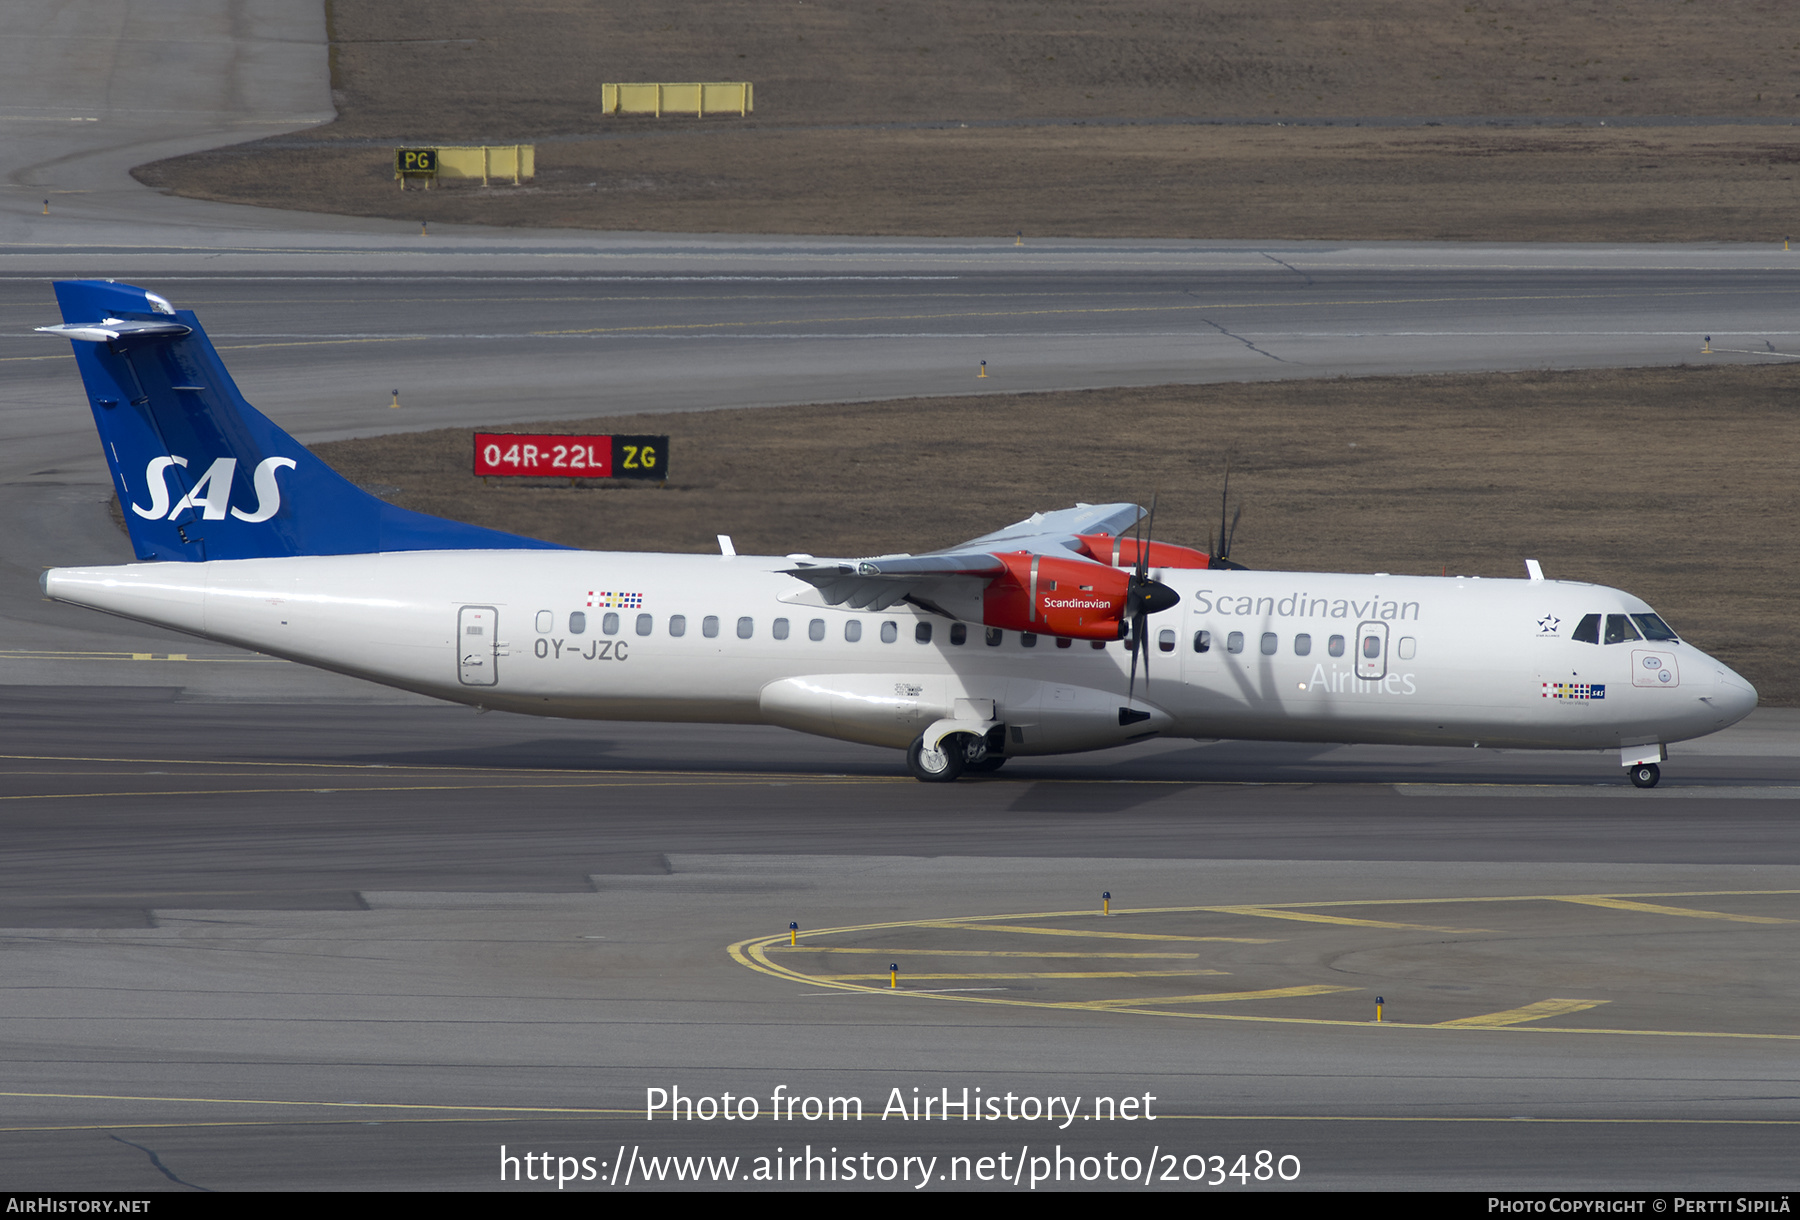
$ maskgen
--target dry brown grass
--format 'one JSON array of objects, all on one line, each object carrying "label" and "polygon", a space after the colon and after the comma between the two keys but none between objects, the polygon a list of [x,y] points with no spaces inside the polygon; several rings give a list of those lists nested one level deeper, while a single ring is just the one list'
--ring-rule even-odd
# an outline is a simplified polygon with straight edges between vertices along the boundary
[{"label": "dry brown grass", "polygon": [[757,84],[757,122],[779,124],[989,118],[1214,115],[1800,115],[1791,8],[1777,0],[1683,3],[1666,0],[1511,0],[1505,3],[1446,3],[1441,0],[1259,0],[664,0],[649,5],[557,0],[502,5],[469,0],[332,0],[328,8],[340,137],[511,138],[594,131],[602,81],[752,80]]},{"label": "dry brown grass", "polygon": [[[1800,118],[1800,84],[1780,4],[1567,3],[1453,4],[1422,0],[1344,5],[1278,0],[1252,6],[1170,0],[887,0],[705,0],[626,6],[543,0],[527,8],[452,0],[353,4],[331,4],[337,122],[307,133],[156,163],[138,171],[145,182],[195,197],[399,219],[661,231],[939,235],[1003,234],[1270,238],[1560,240],[1779,240],[1793,221],[1797,140],[1788,128],[1617,129],[1082,127],[879,130],[867,124],[945,121],[1277,115],[1726,115]],[[396,143],[540,141],[538,181],[523,189],[467,184],[401,195],[390,177]],[[605,118],[596,114],[601,82],[616,80],[752,79],[758,88],[754,118]]]},{"label": "dry brown grass", "polygon": [[1230,459],[1233,497],[1246,507],[1235,556],[1257,568],[1521,576],[1523,557],[1540,558],[1550,576],[1622,586],[1652,601],[1679,629],[1747,674],[1769,704],[1800,704],[1800,576],[1793,434],[1800,402],[1795,368],[1769,366],[1312,381],[1012,395],[627,417],[531,426],[543,431],[671,432],[671,485],[564,488],[475,480],[467,429],[328,443],[318,453],[357,482],[400,488],[389,497],[411,508],[594,549],[712,551],[715,533],[732,533],[741,552],[857,555],[944,547],[1049,507],[1159,496],[1158,536],[1203,546],[1217,521],[1220,472]]},{"label": "dry brown grass", "polygon": [[1102,237],[1596,241],[1779,241],[1794,228],[1799,141],[1766,128],[1465,130],[1460,129],[1158,127],[991,128],[948,131],[745,131],[636,140],[571,142],[540,149],[537,181],[523,187],[464,183],[399,195],[390,179],[391,148],[325,146],[250,153],[231,151],[149,167],[139,175],[208,198],[408,220],[573,228],[929,236],[1006,235]]}]

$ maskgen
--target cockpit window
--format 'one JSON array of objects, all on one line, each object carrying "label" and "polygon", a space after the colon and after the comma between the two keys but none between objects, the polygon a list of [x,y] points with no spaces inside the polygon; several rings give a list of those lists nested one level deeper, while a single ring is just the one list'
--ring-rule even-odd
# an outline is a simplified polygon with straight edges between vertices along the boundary
[{"label": "cockpit window", "polygon": [[1572,639],[1577,642],[1584,642],[1592,644],[1599,644],[1599,630],[1602,616],[1598,614],[1588,614],[1582,618],[1572,633]]},{"label": "cockpit window", "polygon": [[1629,615],[1631,619],[1642,632],[1644,639],[1652,641],[1677,641],[1678,637],[1659,616],[1653,613]]},{"label": "cockpit window", "polygon": [[1636,630],[1632,625],[1627,615],[1606,615],[1604,643],[1611,644],[1633,641],[1640,638]]}]

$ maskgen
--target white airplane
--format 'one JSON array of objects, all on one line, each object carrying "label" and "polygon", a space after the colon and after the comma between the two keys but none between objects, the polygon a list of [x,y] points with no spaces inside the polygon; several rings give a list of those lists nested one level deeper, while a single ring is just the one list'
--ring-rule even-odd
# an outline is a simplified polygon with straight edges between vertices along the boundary
[{"label": "white airplane", "polygon": [[1747,715],[1758,699],[1749,682],[1676,635],[1644,601],[1613,588],[1544,579],[1533,560],[1526,581],[1247,571],[1225,558],[1132,536],[1143,514],[1136,504],[1083,505],[1046,513],[942,552],[846,560],[736,556],[722,536],[720,556],[586,552],[413,513],[360,492],[244,401],[194,315],[143,289],[94,280],[57,283],[64,324],[39,329],[72,340],[135,551],[144,564],[47,571],[41,583],[48,597],[475,707],[572,718],[763,724],[906,750],[912,773],[929,782],[997,768],[1010,758],[1093,750],[1156,736],[1617,751],[1634,784],[1654,787],[1669,742],[1716,732]]}]

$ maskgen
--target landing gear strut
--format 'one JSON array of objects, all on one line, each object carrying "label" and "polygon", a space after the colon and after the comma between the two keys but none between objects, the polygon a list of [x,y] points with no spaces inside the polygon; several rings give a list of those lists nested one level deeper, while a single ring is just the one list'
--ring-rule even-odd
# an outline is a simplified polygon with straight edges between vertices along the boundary
[{"label": "landing gear strut", "polygon": [[1632,766],[1628,773],[1632,784],[1638,788],[1647,789],[1655,787],[1660,779],[1660,768],[1655,763],[1643,763]]}]

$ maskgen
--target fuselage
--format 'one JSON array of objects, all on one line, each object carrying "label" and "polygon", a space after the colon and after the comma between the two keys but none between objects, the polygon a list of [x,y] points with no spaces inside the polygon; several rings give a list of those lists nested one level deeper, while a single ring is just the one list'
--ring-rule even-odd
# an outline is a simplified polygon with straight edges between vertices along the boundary
[{"label": "fuselage", "polygon": [[[933,722],[957,716],[1003,724],[1008,756],[1095,749],[1150,735],[1604,750],[1701,736],[1732,724],[1755,706],[1755,690],[1726,666],[1678,638],[1657,638],[1651,607],[1623,591],[1573,582],[1172,569],[1154,573],[1182,596],[1178,605],[1147,620],[1148,681],[1123,642],[1074,641],[958,622],[904,603],[874,613],[827,605],[817,590],[779,571],[792,561],[772,557],[468,550],[149,564],[49,571],[43,585],[50,597],[444,699],[497,710],[575,718],[776,724],[833,737],[904,748]],[[1593,643],[1575,637],[1598,617]]]}]

